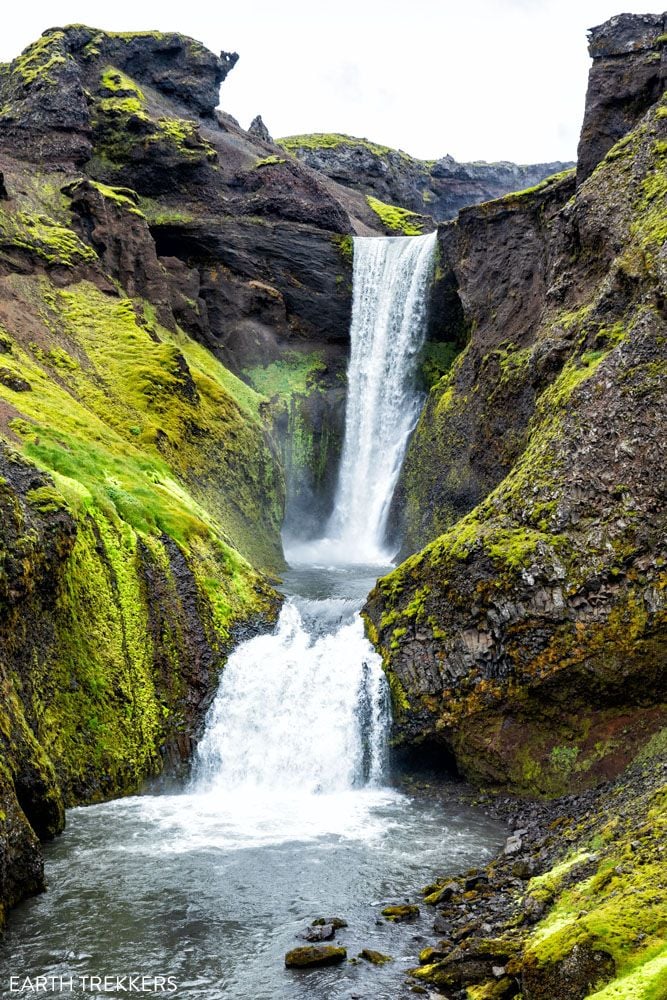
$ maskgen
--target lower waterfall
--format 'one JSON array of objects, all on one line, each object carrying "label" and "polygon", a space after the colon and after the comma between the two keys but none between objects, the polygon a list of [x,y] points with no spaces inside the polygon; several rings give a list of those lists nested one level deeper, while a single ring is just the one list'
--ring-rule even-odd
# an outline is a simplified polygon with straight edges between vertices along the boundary
[{"label": "lower waterfall", "polygon": [[[196,757],[198,784],[221,791],[244,788],[295,789],[309,793],[334,792],[366,784],[379,784],[384,760],[388,711],[381,662],[365,638],[362,623],[357,615],[343,614],[334,630],[316,635],[302,616],[297,598],[285,603],[275,633],[254,638],[233,653],[224,670],[218,694]],[[334,601],[311,602],[311,606],[322,603],[325,614]]]}]

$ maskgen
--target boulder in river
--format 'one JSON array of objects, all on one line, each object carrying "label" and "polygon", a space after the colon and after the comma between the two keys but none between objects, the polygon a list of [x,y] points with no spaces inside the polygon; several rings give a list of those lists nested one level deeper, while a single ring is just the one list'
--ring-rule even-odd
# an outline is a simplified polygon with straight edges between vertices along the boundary
[{"label": "boulder in river", "polygon": [[387,963],[393,961],[392,957],[377,951],[365,948],[359,953],[359,957],[374,965],[382,965]]},{"label": "boulder in river", "polygon": [[396,922],[402,922],[416,919],[420,915],[419,906],[412,904],[404,904],[385,907],[382,911],[382,915],[389,920]]},{"label": "boulder in river", "polygon": [[308,968],[338,964],[346,960],[347,952],[345,948],[332,946],[305,946],[288,951],[285,956],[285,965],[289,968]]},{"label": "boulder in river", "polygon": [[311,942],[316,942],[329,941],[333,939],[335,935],[335,927],[331,924],[322,924],[308,927],[297,935],[301,939]]}]

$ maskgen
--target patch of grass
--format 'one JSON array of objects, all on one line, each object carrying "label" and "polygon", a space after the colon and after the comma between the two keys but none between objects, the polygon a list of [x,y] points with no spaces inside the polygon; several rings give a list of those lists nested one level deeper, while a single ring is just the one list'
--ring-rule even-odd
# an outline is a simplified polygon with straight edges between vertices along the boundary
[{"label": "patch of grass", "polygon": [[369,206],[386,228],[393,232],[408,236],[422,235],[425,222],[418,213],[392,205],[387,204],[367,194],[366,201]]}]

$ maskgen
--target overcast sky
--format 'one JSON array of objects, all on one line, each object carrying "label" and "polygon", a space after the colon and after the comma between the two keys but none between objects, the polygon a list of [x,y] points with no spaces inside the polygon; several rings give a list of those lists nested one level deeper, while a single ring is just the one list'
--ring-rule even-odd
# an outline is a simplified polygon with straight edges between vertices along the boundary
[{"label": "overcast sky", "polygon": [[574,159],[583,110],[588,66],[586,29],[621,11],[644,13],[652,6],[631,0],[399,0],[240,0],[225,4],[162,0],[29,0],[4,15],[0,44],[0,61],[8,61],[50,26],[81,22],[112,30],[158,29],[179,31],[197,37],[213,50],[238,51],[240,60],[221,89],[221,105],[245,126],[259,112],[274,136],[316,131],[341,132],[369,138],[428,159],[449,153],[459,160],[500,159],[528,162]]}]

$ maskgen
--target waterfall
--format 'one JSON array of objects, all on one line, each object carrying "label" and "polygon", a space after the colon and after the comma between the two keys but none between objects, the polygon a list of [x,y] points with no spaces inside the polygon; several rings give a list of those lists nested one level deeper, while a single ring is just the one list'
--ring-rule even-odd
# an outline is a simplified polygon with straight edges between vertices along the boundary
[{"label": "waterfall", "polygon": [[350,336],[351,346],[344,444],[334,507],[323,538],[314,543],[290,545],[288,555],[301,562],[316,560],[347,564],[387,565],[393,556],[387,549],[386,531],[390,508],[409,437],[419,415],[421,397],[415,386],[415,365],[426,334],[427,290],[433,271],[436,233],[410,238],[354,238],[353,302]]},{"label": "waterfall", "polygon": [[245,642],[230,655],[196,757],[193,788],[229,802],[230,795],[257,802],[278,802],[274,816],[285,817],[287,798],[322,793],[329,798],[362,786],[377,786],[382,777],[389,720],[387,686],[379,657],[365,636],[358,609],[373,580],[364,578],[364,565],[376,568],[392,561],[384,546],[388,515],[407,442],[418,416],[420,397],[414,384],[414,368],[425,337],[426,292],[433,268],[435,234],[412,238],[357,238],[354,242],[354,282],[345,438],[335,505],[323,539],[286,550],[287,559],[298,567],[296,588],[284,606],[274,632]]},{"label": "waterfall", "polygon": [[209,717],[207,728],[198,750],[197,781],[208,789],[233,790],[244,788],[331,793],[380,781],[384,759],[388,707],[380,659],[366,640],[361,620],[355,613],[327,633],[317,635],[305,623],[294,598],[284,605],[275,633],[248,640],[232,654],[223,673],[219,692]]}]

